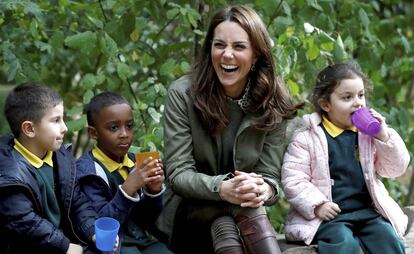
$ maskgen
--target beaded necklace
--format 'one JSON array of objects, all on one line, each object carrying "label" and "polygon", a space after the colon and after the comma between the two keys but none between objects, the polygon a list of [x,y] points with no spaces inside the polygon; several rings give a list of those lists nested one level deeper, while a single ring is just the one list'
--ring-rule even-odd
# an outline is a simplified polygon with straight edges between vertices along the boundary
[{"label": "beaded necklace", "polygon": [[247,84],[243,93],[243,96],[239,99],[234,99],[228,96],[226,96],[227,99],[231,101],[236,102],[243,111],[247,111],[248,108],[250,104],[250,79],[249,79]]}]

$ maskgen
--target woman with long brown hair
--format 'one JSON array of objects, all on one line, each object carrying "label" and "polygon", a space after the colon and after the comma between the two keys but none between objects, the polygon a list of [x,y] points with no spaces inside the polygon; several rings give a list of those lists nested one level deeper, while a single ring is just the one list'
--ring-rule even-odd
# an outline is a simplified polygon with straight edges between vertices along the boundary
[{"label": "woman with long brown hair", "polygon": [[259,15],[250,8],[242,6],[225,7],[215,14],[210,23],[202,49],[194,65],[191,73],[175,81],[169,88],[165,110],[164,136],[165,140],[165,165],[168,185],[164,211],[159,221],[160,229],[170,236],[172,250],[178,253],[242,253],[244,248],[251,253],[280,253],[275,233],[267,217],[265,207],[274,204],[279,198],[280,171],[284,147],[286,122],[296,114],[297,106],[293,104],[284,83],[276,74],[269,35]]}]

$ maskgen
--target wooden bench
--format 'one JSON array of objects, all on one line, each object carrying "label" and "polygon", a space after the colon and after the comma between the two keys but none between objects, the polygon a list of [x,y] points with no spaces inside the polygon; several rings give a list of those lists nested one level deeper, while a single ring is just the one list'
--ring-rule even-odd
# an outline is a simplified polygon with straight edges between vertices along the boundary
[{"label": "wooden bench", "polygon": [[[317,254],[317,245],[309,245],[309,246],[290,243],[286,241],[283,234],[277,235],[279,244],[283,254]],[[414,218],[414,206],[409,206],[403,208],[404,213],[409,217],[409,222],[407,231],[405,235],[406,243],[406,254],[414,254],[414,227],[412,227]]]}]

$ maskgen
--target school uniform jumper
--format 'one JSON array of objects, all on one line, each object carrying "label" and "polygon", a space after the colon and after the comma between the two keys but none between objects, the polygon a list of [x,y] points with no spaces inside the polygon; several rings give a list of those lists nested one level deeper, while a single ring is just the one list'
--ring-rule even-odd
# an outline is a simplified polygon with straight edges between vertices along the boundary
[{"label": "school uniform jumper", "polygon": [[88,199],[80,192],[78,187],[75,183],[75,161],[70,151],[70,146],[64,145],[57,151],[52,153],[53,168],[45,164],[39,168],[34,167],[23,155],[14,148],[15,143],[12,135],[0,138],[0,253],[66,253],[70,242],[76,243],[93,244],[92,239],[94,232],[94,222],[97,214],[91,207]]},{"label": "school uniform jumper", "polygon": [[[82,190],[93,202],[95,209],[100,216],[108,216],[116,219],[121,223],[119,234],[121,245],[121,253],[125,254],[154,253],[171,253],[165,245],[155,240],[148,235],[146,231],[152,228],[154,222],[161,212],[162,206],[162,195],[151,195],[143,190],[134,197],[127,197],[126,193],[122,193],[120,186],[125,181],[119,170],[109,170],[102,161],[94,157],[91,150],[79,158],[77,162],[77,166],[78,172],[77,177]],[[130,153],[124,158],[124,165],[128,165],[127,170],[129,174],[134,165],[134,154]],[[102,152],[96,147],[105,160],[111,160],[106,155],[102,155]]]},{"label": "school uniform jumper", "polygon": [[324,131],[328,144],[330,174],[332,181],[332,195],[333,201],[340,207],[341,211],[333,220],[323,222],[315,235],[314,242],[318,244],[318,253],[322,254],[331,253],[358,253],[361,245],[365,253],[386,253],[390,254],[405,253],[404,244],[398,237],[389,222],[376,212],[372,205],[372,200],[367,189],[358,158],[358,153],[357,132],[349,130],[345,130],[339,134],[334,125],[325,120],[320,126]]}]

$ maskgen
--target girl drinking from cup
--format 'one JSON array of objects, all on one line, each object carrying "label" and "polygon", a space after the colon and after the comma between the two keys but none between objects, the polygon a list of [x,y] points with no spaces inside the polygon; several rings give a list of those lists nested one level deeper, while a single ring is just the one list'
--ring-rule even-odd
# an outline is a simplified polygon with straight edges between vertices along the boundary
[{"label": "girl drinking from cup", "polygon": [[360,246],[367,253],[405,253],[403,239],[408,219],[395,201],[391,199],[379,177],[397,177],[404,173],[409,163],[410,158],[404,142],[395,130],[387,126],[384,117],[373,109],[369,111],[379,122],[381,126],[380,130],[372,137],[357,130],[351,120],[352,114],[366,104],[365,94],[370,85],[365,75],[356,67],[350,64],[341,63],[326,67],[318,74],[312,100],[316,112],[303,117],[303,127],[296,131],[285,155],[282,170],[282,185],[291,207],[287,217],[285,232],[287,240],[302,241],[307,244],[316,243],[318,247],[318,253],[359,253]]}]

